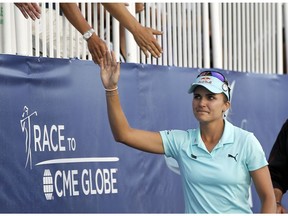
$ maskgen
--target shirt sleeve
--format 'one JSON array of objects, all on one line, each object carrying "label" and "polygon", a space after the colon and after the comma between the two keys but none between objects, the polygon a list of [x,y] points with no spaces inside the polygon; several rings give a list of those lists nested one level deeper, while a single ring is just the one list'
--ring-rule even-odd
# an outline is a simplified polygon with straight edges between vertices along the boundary
[{"label": "shirt sleeve", "polygon": [[160,134],[162,138],[164,148],[164,152],[167,157],[172,157],[176,159],[177,158],[179,154],[179,150],[181,147],[181,146],[185,141],[188,135],[188,131],[176,130],[163,130],[165,131],[160,131]]},{"label": "shirt sleeve", "polygon": [[249,133],[249,134],[247,137],[247,158],[246,163],[249,171],[253,171],[261,168],[268,165],[267,159],[266,158],[265,153],[260,143],[253,133]]},{"label": "shirt sleeve", "polygon": [[277,137],[270,153],[269,160],[269,169],[274,189],[275,188],[277,188],[281,190],[283,194],[287,191],[288,187],[288,120],[286,120],[286,121],[283,125]]}]

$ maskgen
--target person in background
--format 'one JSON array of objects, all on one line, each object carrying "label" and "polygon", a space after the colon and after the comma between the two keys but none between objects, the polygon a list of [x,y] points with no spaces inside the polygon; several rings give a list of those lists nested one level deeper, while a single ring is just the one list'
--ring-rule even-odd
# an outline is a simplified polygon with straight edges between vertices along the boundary
[{"label": "person in background", "polygon": [[65,16],[69,21],[83,36],[83,37],[87,42],[88,49],[92,56],[92,60],[96,63],[98,64],[100,63],[100,59],[105,55],[108,50],[108,48],[105,42],[96,34],[94,30],[84,17],[81,12],[77,4],[75,3],[60,3],[60,6],[61,10]]},{"label": "person in background", "polygon": [[270,153],[268,161],[269,163],[269,168],[274,190],[277,206],[277,213],[288,213],[282,204],[282,199],[283,195],[287,192],[288,186],[288,118],[283,125],[277,136],[277,137]]},{"label": "person in background", "polygon": [[[69,21],[83,36],[83,37],[87,42],[88,49],[92,56],[93,61],[98,64],[103,56],[107,51],[108,49],[105,42],[98,36],[96,34],[92,28],[83,16],[79,8],[76,3],[60,3],[61,10],[65,16]],[[19,9],[27,20],[30,16],[31,20],[40,19],[41,9],[37,3],[14,3]]]},{"label": "person in background", "polygon": [[121,26],[125,27],[129,32],[131,32],[137,44],[147,57],[149,57],[150,52],[153,57],[158,58],[160,57],[162,53],[162,49],[160,45],[158,43],[154,35],[160,35],[164,34],[162,32],[152,28],[142,26],[130,12],[129,12],[124,3],[102,3],[102,4],[107,11],[115,18],[120,22]]},{"label": "person in background", "polygon": [[[128,29],[133,35],[136,42],[145,55],[148,57],[150,52],[154,58],[160,57],[162,53],[162,49],[153,35],[162,35],[162,32],[154,29],[142,26],[130,12],[129,12],[124,3],[101,3],[109,13],[119,21],[121,25]],[[83,16],[79,8],[76,3],[60,3],[60,7],[65,16],[74,27],[82,34],[84,39],[87,41],[88,49],[92,56],[93,61],[97,64],[99,64],[100,60],[106,53],[108,49],[106,43],[96,34],[94,30],[91,26]],[[35,3],[23,3],[21,4],[15,4],[21,11],[25,18],[31,17],[34,21],[36,16],[38,19],[40,15],[40,10],[39,6]]]},{"label": "person in background", "polygon": [[105,57],[100,61],[100,71],[102,83],[106,93],[107,110],[110,126],[115,140],[128,146],[147,152],[158,154],[164,154],[168,157],[173,157],[179,164],[183,186],[186,213],[252,213],[248,200],[250,183],[252,178],[261,202],[261,213],[276,213],[276,203],[266,157],[261,145],[253,133],[244,130],[233,125],[224,118],[224,114],[230,107],[230,88],[227,79],[219,72],[215,70],[206,70],[201,72],[187,92],[193,93],[192,106],[194,115],[199,123],[199,127],[195,129],[181,130],[168,130],[157,132],[148,131],[132,128],[129,123],[122,109],[119,97],[118,84],[120,73],[120,64],[116,62],[114,53],[107,52]]}]

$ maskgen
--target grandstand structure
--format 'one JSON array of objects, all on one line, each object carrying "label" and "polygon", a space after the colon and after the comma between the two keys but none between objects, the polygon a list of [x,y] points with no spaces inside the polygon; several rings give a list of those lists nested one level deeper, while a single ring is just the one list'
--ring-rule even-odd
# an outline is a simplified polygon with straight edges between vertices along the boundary
[{"label": "grandstand structure", "polygon": [[[135,15],[135,3],[130,2],[128,7],[130,11],[143,26],[151,27],[163,31],[163,35],[156,38],[163,49],[162,58],[156,59],[151,57],[147,58],[138,48],[132,35],[126,31],[126,49],[127,53],[126,62],[182,67],[201,68],[217,68],[245,72],[272,74],[286,74],[288,70],[288,57],[287,53],[288,47],[288,3],[279,2],[263,3],[224,3],[219,2],[211,3],[206,2],[178,3],[145,3],[145,10]],[[77,58],[85,60],[92,60],[86,44],[79,32],[74,28],[60,11],[59,3],[41,3],[42,14],[40,19],[35,21],[25,19],[14,3],[2,2],[0,6],[0,50],[2,54],[11,54],[57,58]],[[120,39],[119,22],[112,17],[106,12],[101,4],[86,2],[78,4],[85,18],[101,38],[106,41],[107,45],[116,52],[118,58],[120,58]]]}]

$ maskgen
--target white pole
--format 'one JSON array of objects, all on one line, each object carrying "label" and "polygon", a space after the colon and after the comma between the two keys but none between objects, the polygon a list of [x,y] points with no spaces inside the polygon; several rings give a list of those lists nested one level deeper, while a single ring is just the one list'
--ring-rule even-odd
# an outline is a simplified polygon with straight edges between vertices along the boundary
[{"label": "white pole", "polygon": [[48,17],[47,16],[48,20],[48,24],[49,32],[48,38],[49,46],[48,45],[49,52],[48,56],[52,58],[54,57],[54,35],[53,31],[54,33],[53,19],[54,21],[53,16],[53,3],[51,2],[47,3],[49,4],[49,8]]},{"label": "white pole", "polygon": [[44,57],[47,57],[47,34],[46,21],[47,17],[46,14],[46,10],[45,3],[43,3],[41,7],[41,10],[42,14],[41,12],[42,26],[40,27],[42,30],[42,52]]},{"label": "white pole", "polygon": [[[276,37],[276,30],[277,26],[276,19],[276,5],[278,4],[272,3],[271,6],[271,24],[270,22],[271,28],[270,37],[271,57],[271,71],[274,75],[276,72],[276,50],[277,46]],[[282,14],[281,12],[280,10],[280,14]],[[276,47],[275,45],[276,43]]]},{"label": "white pole", "polygon": [[[210,49],[209,32],[209,12],[208,3],[204,2],[203,5],[203,47],[204,45],[203,49],[204,67],[206,68],[210,68]],[[219,29],[218,31],[220,31]]]},{"label": "white pole", "polygon": [[59,33],[63,30],[61,29],[60,28],[60,22],[63,20],[60,20],[60,16],[57,15],[60,14],[60,7],[59,3],[55,3],[56,5],[56,9],[55,7],[56,12],[56,16],[55,21],[56,21],[55,25],[56,29],[56,56],[54,57],[60,58],[60,55],[62,47],[60,43],[61,34]]},{"label": "white pole", "polygon": [[228,27],[227,21],[228,23],[227,14],[227,3],[223,3],[222,13],[223,15],[223,25],[222,23],[223,27],[223,69],[228,69],[228,39],[227,39],[229,35],[228,34],[228,30],[227,25]]},{"label": "white pole", "polygon": [[[167,43],[168,49],[167,47],[168,57],[168,64],[169,66],[173,65],[173,58],[171,58],[175,56],[173,54],[172,50],[173,52],[172,41],[172,30],[171,25],[167,25],[167,33],[163,33],[166,34],[167,34]],[[171,10],[171,3],[167,3],[167,23],[172,23],[171,18],[172,15]]]},{"label": "white pole", "polygon": [[264,67],[263,59],[264,53],[263,55],[264,49],[264,34],[265,34],[263,30],[264,21],[263,20],[263,7],[262,9],[263,4],[261,3],[259,3],[259,23],[256,24],[258,24],[260,28],[259,33],[259,37],[260,41],[259,46],[260,49],[259,50],[260,56],[259,54],[260,63],[260,67],[258,72],[261,73],[263,73]]},{"label": "white pole", "polygon": [[265,6],[265,17],[267,17],[266,24],[266,35],[265,33],[266,39],[266,54],[265,67],[264,73],[271,73],[271,69],[270,71],[271,65],[271,49],[270,45],[271,39],[271,25],[270,27],[271,19],[271,5],[270,3],[266,3]]},{"label": "white pole", "polygon": [[35,51],[34,55],[36,56],[40,56],[40,38],[39,36],[40,32],[39,34],[40,30],[40,20],[36,19],[38,20],[35,20],[33,24],[34,26],[34,39],[33,37],[34,42],[32,43],[34,46]]},{"label": "white pole", "polygon": [[241,35],[241,28],[242,30],[241,25],[241,3],[236,3],[237,7],[237,40],[238,38],[237,43],[237,48],[238,46],[237,54],[238,52],[237,56],[238,64],[237,70],[239,71],[242,71],[242,52],[241,41],[242,43],[241,38],[242,40]]},{"label": "white pole", "polygon": [[15,27],[16,45],[16,50],[17,54],[24,55],[28,55],[28,46],[29,42],[27,28],[28,30],[28,20],[26,20],[20,11],[16,6],[14,6],[15,22]]},{"label": "white pole", "polygon": [[181,3],[177,3],[177,27],[178,25],[177,32],[177,37],[178,41],[177,39],[178,55],[178,66],[181,67],[183,66],[182,43],[183,43],[182,34],[182,28],[181,30],[182,22],[182,13],[181,9],[182,5]]},{"label": "white pole", "polygon": [[192,5],[192,38],[193,36],[192,43],[192,60],[193,58],[192,65],[193,67],[197,67],[197,57],[198,59],[197,50],[197,29],[196,20],[197,14],[196,7],[196,3],[191,3]]},{"label": "white pole", "polygon": [[250,32],[252,34],[249,34],[250,38],[251,46],[250,44],[251,56],[251,71],[249,72],[255,72],[255,44],[256,46],[255,39],[256,31],[257,31],[255,27],[255,18],[253,17],[258,16],[255,14],[254,16],[255,10],[254,3],[250,3],[250,13],[251,17]]},{"label": "white pole", "polygon": [[[137,45],[132,34],[126,29],[125,28],[126,45],[126,60],[127,62],[131,62],[136,63],[137,61]],[[129,10],[131,14],[135,17],[135,3],[131,3],[129,2],[128,10]]]},{"label": "white pole", "polygon": [[255,72],[259,73],[260,69],[260,40],[261,42],[260,33],[260,24],[259,26],[260,14],[259,3],[256,3],[255,6],[255,30],[256,28],[255,35],[255,68],[254,72]]},{"label": "white pole", "polygon": [[[162,10],[162,8],[165,7],[165,3],[158,3],[157,6],[156,11],[157,9],[158,13],[156,13],[157,17],[157,30],[160,30],[160,32],[162,28],[160,28],[164,25],[164,21],[163,19],[161,23],[162,13],[163,15]],[[163,65],[163,55],[161,55],[157,60],[157,65]],[[164,39],[164,36],[163,38],[158,36],[156,36],[157,42],[159,43],[163,50],[162,42],[162,39]],[[163,21],[163,24],[162,23]]]},{"label": "white pole", "polygon": [[[151,23],[152,13],[151,14],[152,10],[152,7],[153,3],[147,3],[145,7],[146,25],[144,26],[149,27],[151,27]],[[151,58],[150,56],[150,58],[146,58],[146,55],[145,58],[146,64],[150,64],[152,63]]]},{"label": "white pole", "polygon": [[172,29],[173,34],[172,36],[173,46],[172,50],[173,56],[173,65],[175,66],[179,65],[176,63],[178,62],[178,58],[177,45],[176,46],[177,40],[177,32],[176,34],[177,30],[176,15],[177,14],[176,9],[176,4],[174,1],[172,4],[172,21],[173,31]]},{"label": "white pole", "polygon": [[[283,42],[282,29],[283,25],[282,20],[282,3],[277,3],[276,10],[277,10],[276,15],[277,13],[277,69],[276,73],[281,74],[283,74],[283,68],[284,70],[283,61]],[[286,50],[286,72],[288,68],[288,44],[288,42],[287,44],[288,36],[288,14],[287,16],[288,10],[288,4],[286,3],[285,2],[284,7],[283,15],[285,22],[284,20],[285,27],[284,25],[285,32]]]},{"label": "white pole", "polygon": [[187,17],[187,28],[188,26],[187,33],[187,40],[188,52],[187,56],[188,60],[188,67],[192,67],[192,30],[191,32],[192,28],[192,24],[191,11],[191,3],[188,3],[187,8],[188,12]]},{"label": "white pole", "polygon": [[162,38],[163,36],[162,51],[163,49],[162,58],[163,65],[167,66],[168,62],[167,53],[168,48],[167,47],[167,28],[166,11],[166,3],[163,3],[161,10],[161,18],[163,22],[163,26],[162,28],[163,34]]},{"label": "white pole", "polygon": [[212,35],[213,59],[213,63],[214,63],[213,67],[218,68],[223,68],[222,63],[222,58],[223,54],[222,49],[222,37],[220,28],[222,30],[220,21],[221,21],[220,7],[220,3],[211,3],[211,25]]},{"label": "white pole", "polygon": [[[151,3],[151,12],[152,10],[151,17],[151,22],[152,26],[150,26],[154,29],[156,29],[156,10],[155,3]],[[156,59],[152,57],[151,53],[150,55],[151,60],[152,58],[152,64],[156,64]],[[158,14],[160,13],[158,10]]]},{"label": "white pole", "polygon": [[288,3],[284,3],[284,21],[285,37],[286,45],[285,43],[286,48],[285,46],[286,54],[286,71],[288,71],[288,42],[287,44],[288,36]]},{"label": "white pole", "polygon": [[11,6],[14,6],[10,3],[3,3],[3,23],[3,28],[4,48],[4,53],[9,54],[15,54],[12,50],[12,31],[11,26],[14,26],[11,21],[12,17],[10,11]]},{"label": "white pole", "polygon": [[120,26],[119,21],[114,18],[112,18],[112,21],[113,35],[112,35],[114,54],[115,52],[116,58],[119,62],[120,60],[120,41],[119,37],[120,33]]},{"label": "white pole", "polygon": [[232,69],[233,68],[233,64],[232,51],[233,50],[232,47],[233,40],[232,27],[232,22],[233,18],[232,13],[232,5],[231,3],[227,3],[228,5],[228,25],[227,23],[228,27],[228,53],[227,51],[228,55],[227,56],[229,60],[228,61],[228,69]]},{"label": "white pole", "polygon": [[28,47],[27,51],[27,55],[29,56],[33,56],[33,42],[32,38],[33,40],[32,35],[32,20],[28,20],[27,25],[27,36],[28,38],[27,49]]},{"label": "white pole", "polygon": [[236,3],[230,3],[232,4],[232,8],[233,14],[232,12],[233,16],[232,14],[233,24],[232,23],[233,32],[233,38],[232,36],[233,44],[233,70],[237,70],[237,15],[236,10],[237,12],[237,7]]},{"label": "white pole", "polygon": [[245,72],[247,71],[246,62],[247,53],[246,50],[247,45],[246,40],[246,28],[248,28],[247,24],[246,26],[246,21],[247,11],[245,9],[245,4],[248,4],[246,3],[242,3],[241,5],[242,11],[241,15],[242,28],[241,41],[242,39],[242,71]]},{"label": "white pole", "polygon": [[198,58],[197,67],[202,67],[202,34],[201,30],[202,26],[201,24],[202,16],[201,4],[203,3],[196,3],[197,16],[196,20],[197,24],[197,35],[198,39],[197,44],[197,54]]},{"label": "white pole", "polygon": [[[150,8],[149,5],[148,7],[146,3],[146,7],[145,10],[140,13],[139,16],[140,14],[141,25],[146,26],[146,22],[145,15],[146,12],[150,10],[146,8]],[[144,63],[145,65],[146,61],[146,57],[145,54],[141,51],[140,50],[138,46],[137,52],[139,52],[139,57],[140,61],[137,63]]]},{"label": "white pole", "polygon": [[182,17],[183,23],[182,25],[183,39],[182,38],[183,44],[182,42],[183,49],[182,54],[183,52],[183,57],[182,55],[183,60],[182,60],[184,68],[185,67],[187,67],[187,51],[188,53],[187,48],[187,28],[186,30],[187,25],[187,21],[186,10],[187,10],[186,3],[183,3],[182,6]]},{"label": "white pole", "polygon": [[269,47],[269,37],[268,39],[269,31],[269,25],[268,27],[270,16],[269,18],[269,13],[267,9],[268,8],[267,5],[269,3],[263,3],[264,7],[263,9],[264,31],[264,63],[264,71],[263,69],[262,73],[267,73],[269,70],[268,65],[269,67],[269,57],[268,52],[270,52]]},{"label": "white pole", "polygon": [[247,64],[246,71],[252,72],[251,71],[251,54],[252,50],[251,43],[251,36],[253,30],[254,32],[254,29],[252,29],[252,32],[250,27],[252,24],[250,14],[250,4],[252,3],[246,3],[246,13],[247,19],[246,17],[246,22],[245,24],[247,25],[246,28],[247,29],[246,34],[247,42],[246,46],[247,54],[247,59],[246,57]]}]

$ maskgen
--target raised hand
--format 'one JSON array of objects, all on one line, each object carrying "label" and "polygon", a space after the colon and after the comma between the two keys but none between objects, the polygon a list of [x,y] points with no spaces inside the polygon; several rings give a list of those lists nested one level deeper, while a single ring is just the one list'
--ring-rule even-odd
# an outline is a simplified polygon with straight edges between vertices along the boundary
[{"label": "raised hand", "polygon": [[107,51],[105,56],[100,60],[100,67],[101,71],[100,72],[102,83],[105,89],[109,91],[109,90],[117,88],[117,86],[120,74],[120,63],[118,62],[116,62],[116,58],[114,53],[112,50],[111,52]]}]

